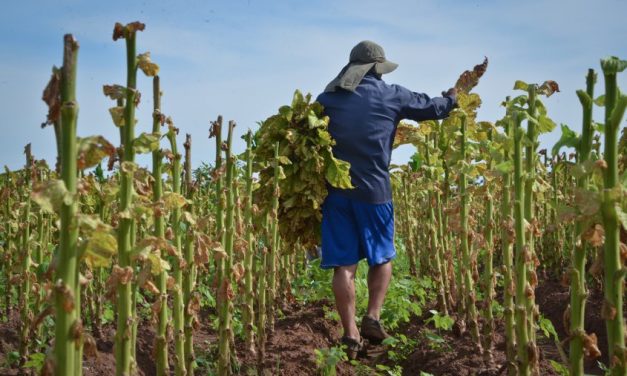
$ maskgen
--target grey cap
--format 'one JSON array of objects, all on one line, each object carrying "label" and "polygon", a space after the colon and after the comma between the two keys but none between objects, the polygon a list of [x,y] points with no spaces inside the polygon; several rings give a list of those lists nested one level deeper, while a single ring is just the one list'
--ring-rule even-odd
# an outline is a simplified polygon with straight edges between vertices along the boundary
[{"label": "grey cap", "polygon": [[387,60],[383,49],[381,46],[371,41],[362,41],[355,46],[351,51],[348,64],[343,68],[336,78],[329,83],[325,89],[325,93],[335,91],[337,87],[350,91],[354,91],[366,74],[374,67],[376,73],[383,74],[391,72],[397,68],[398,64],[392,62]]}]

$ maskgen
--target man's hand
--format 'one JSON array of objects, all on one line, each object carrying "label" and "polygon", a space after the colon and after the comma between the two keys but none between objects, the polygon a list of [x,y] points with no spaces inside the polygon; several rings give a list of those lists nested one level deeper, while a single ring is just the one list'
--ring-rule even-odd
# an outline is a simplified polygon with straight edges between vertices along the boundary
[{"label": "man's hand", "polygon": [[447,96],[456,97],[457,95],[457,89],[453,88],[448,89],[448,91],[444,91],[442,92],[442,96]]}]

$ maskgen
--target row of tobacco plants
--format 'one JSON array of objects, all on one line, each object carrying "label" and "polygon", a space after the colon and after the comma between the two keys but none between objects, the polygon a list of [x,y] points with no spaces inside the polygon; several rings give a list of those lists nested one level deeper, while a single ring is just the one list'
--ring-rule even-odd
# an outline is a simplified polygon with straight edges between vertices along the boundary
[{"label": "row of tobacco plants", "polygon": [[[54,68],[43,98],[50,108],[45,124],[55,129],[58,159],[53,169],[26,148],[25,168],[0,175],[0,217],[1,277],[6,283],[3,305],[5,318],[20,316],[18,363],[25,368],[37,361],[43,375],[81,375],[84,359],[97,353],[96,345],[106,326],[115,326],[115,375],[131,375],[136,371],[139,323],[147,322],[155,329],[154,358],[157,374],[193,375],[208,358],[195,354],[194,333],[212,319],[217,338],[209,366],[219,375],[236,374],[239,362],[235,344],[241,337],[246,352],[257,354],[258,372],[263,372],[266,342],[281,308],[292,299],[293,283],[304,271],[316,243],[327,184],[350,189],[349,164],[335,158],[322,107],[297,91],[292,102],[245,136],[246,151],[236,155],[233,147],[235,122],[218,119],[210,124],[210,137],[215,140],[215,161],[193,171],[191,164],[192,140],[188,134],[182,141],[172,119],[161,112],[162,93],[158,67],[148,52],[137,53],[137,39],[145,27],[144,23],[115,24],[113,39],[125,44],[127,55],[126,85],[105,85],[102,92],[114,102],[109,111],[120,136],[116,144],[99,136],[77,137],[79,102],[75,94],[79,46],[71,35],[65,35],[62,67]],[[459,106],[446,121],[399,125],[395,144],[414,144],[418,151],[409,163],[393,170],[398,237],[404,245],[409,272],[415,276],[433,275],[439,314],[454,316],[460,333],[467,330],[488,364],[493,361],[495,322],[501,306],[505,327],[508,375],[530,375],[539,373],[538,329],[547,327],[534,300],[540,273],[560,276],[570,289],[570,304],[564,316],[568,337],[557,343],[563,356],[553,367],[573,375],[584,375],[584,357],[598,357],[605,351],[609,374],[625,376],[627,363],[623,305],[627,250],[619,235],[627,224],[626,176],[627,134],[620,131],[627,100],[617,86],[617,75],[627,67],[626,61],[608,57],[601,64],[606,93],[595,98],[596,72],[589,71],[585,89],[577,92],[583,108],[581,136],[562,124],[562,137],[551,153],[538,149],[538,136],[555,128],[541,99],[559,91],[556,83],[528,84],[517,80],[514,87],[522,94],[504,100],[505,117],[494,123],[476,120],[481,97],[470,92],[487,68],[487,60],[458,80]],[[601,312],[607,328],[607,343],[597,343],[596,334],[584,331],[585,303],[591,279],[601,281],[605,297]],[[152,79],[153,127],[137,133],[136,108],[142,104],[137,79]],[[134,162],[137,154],[152,155],[150,170]],[[592,120],[595,107],[604,111],[603,122]],[[563,146],[576,150],[572,157],[560,153]]]},{"label": "row of tobacco plants", "polygon": [[[447,120],[440,122],[423,122],[417,127],[401,123],[396,143],[413,143],[418,151],[409,163],[396,169],[394,175],[396,204],[399,211],[397,229],[406,244],[413,274],[431,274],[437,282],[439,311],[455,316],[458,331],[469,331],[479,353],[491,364],[494,350],[495,311],[502,314],[505,326],[507,369],[509,375],[538,375],[540,356],[537,339],[539,328],[554,334],[561,359],[552,361],[553,367],[563,374],[584,375],[584,358],[598,359],[604,351],[609,364],[601,365],[609,375],[627,375],[627,359],[624,303],[627,251],[624,234],[627,227],[627,135],[623,120],[627,99],[617,86],[617,75],[627,67],[627,61],[613,57],[600,60],[605,93],[595,98],[596,72],[590,68],[585,81],[585,88],[576,92],[582,106],[581,135],[565,125],[561,126],[562,136],[550,152],[538,149],[538,136],[556,128],[541,99],[559,91],[557,83],[528,84],[517,80],[513,88],[523,93],[503,101],[505,116],[494,123],[476,120],[476,109],[482,104],[479,95],[461,92],[458,107]],[[560,343],[554,329],[540,314],[534,298],[540,275],[560,279],[570,292],[570,303],[563,315],[566,337]],[[599,310],[607,329],[607,343],[598,343],[597,334],[585,332],[585,305],[591,283],[603,286],[603,306],[592,308]],[[594,108],[603,112],[602,121],[593,121]],[[573,154],[560,153],[565,146],[574,149]]]},{"label": "row of tobacco plants", "polygon": [[[162,92],[158,66],[147,52],[137,52],[137,39],[145,27],[144,23],[115,24],[112,40],[124,43],[127,54],[126,85],[103,85],[103,94],[111,99],[110,117],[120,133],[118,146],[101,136],[77,137],[79,103],[76,93],[79,44],[70,34],[64,37],[62,67],[54,67],[43,97],[50,109],[43,127],[50,126],[54,129],[58,154],[55,167],[34,158],[28,145],[24,169],[0,174],[1,209],[0,244],[2,257],[1,270],[5,288],[3,306],[5,320],[19,315],[20,344],[16,361],[22,369],[39,368],[42,375],[82,375],[84,360],[97,354],[97,343],[109,325],[115,327],[114,351],[116,375],[133,375],[137,370],[138,326],[144,321],[155,327],[154,358],[157,375],[192,375],[202,367],[223,376],[236,373],[240,363],[235,349],[236,338],[243,338],[246,351],[257,356],[259,372],[263,372],[266,338],[272,333],[279,308],[291,299],[291,281],[306,262],[304,244],[281,242],[278,223],[280,180],[285,180],[284,167],[292,163],[278,152],[280,144],[262,132],[244,134],[247,149],[237,156],[233,149],[235,121],[224,122],[220,116],[210,124],[210,137],[215,140],[215,163],[191,169],[192,140],[189,134],[182,141],[172,119],[161,112]],[[136,108],[142,104],[136,82],[144,76],[153,81],[153,127],[137,133]],[[195,354],[194,333],[202,325],[212,321],[217,337],[210,354]],[[297,94],[293,104],[293,121],[313,121],[309,100]],[[253,198],[253,190],[263,190],[253,178],[254,172],[263,176],[268,199]],[[313,133],[330,141],[324,120],[318,118]],[[139,153],[152,155],[151,169],[139,166],[134,160]],[[331,155],[331,142],[323,145],[330,163],[341,165]],[[347,166],[336,179],[349,179]],[[312,138],[309,144],[322,145]]]}]

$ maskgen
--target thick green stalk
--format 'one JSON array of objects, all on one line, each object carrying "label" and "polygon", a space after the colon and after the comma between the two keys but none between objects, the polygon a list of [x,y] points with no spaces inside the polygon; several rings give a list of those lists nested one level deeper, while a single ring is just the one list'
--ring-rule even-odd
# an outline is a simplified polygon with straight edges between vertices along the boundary
[{"label": "thick green stalk", "polygon": [[[186,264],[186,272],[183,276],[184,322],[184,328],[185,340],[184,345],[185,363],[185,367],[187,371],[187,376],[191,376],[194,374],[195,362],[195,356],[193,346],[193,328],[195,313],[192,306],[194,290],[196,281],[197,267],[194,261],[194,232],[191,223],[187,229],[184,252],[184,256]],[[193,197],[194,193],[192,183],[191,154],[191,135],[186,133],[186,140],[184,144],[185,152],[185,162],[184,164],[185,174],[186,198],[190,201],[189,208],[190,213],[194,212]]]},{"label": "thick green stalk", "polygon": [[[173,273],[174,281],[172,305],[173,327],[175,346],[175,376],[183,376],[186,374],[185,363],[184,340],[184,312],[182,286],[182,271],[180,259],[182,252],[181,210],[179,206],[177,206],[173,210],[171,218],[171,223],[174,235],[173,243],[177,252],[173,264]],[[176,140],[176,136],[177,130],[172,126],[168,132],[168,137],[174,157],[172,161],[172,192],[175,194],[181,194],[181,155],[178,151]]]},{"label": "thick green stalk", "polygon": [[[22,265],[22,293],[19,298],[20,302],[21,320],[21,331],[19,351],[20,357],[20,365],[28,360],[28,347],[32,317],[30,297],[32,288],[30,274],[31,276],[31,254],[32,252],[30,238],[30,225],[31,203],[30,193],[28,194],[25,200],[23,215],[21,222],[22,226],[21,243],[21,248],[20,253],[23,258]],[[26,187],[26,192],[31,193],[32,181],[31,176],[33,160],[31,153],[31,144],[28,144],[25,149],[26,159],[25,169],[23,170]]]},{"label": "thick green stalk", "polygon": [[[55,334],[54,363],[56,375],[74,376],[80,373],[76,370],[77,360],[77,339],[73,334],[73,329],[80,319],[80,306],[75,306],[75,296],[77,289],[78,265],[77,252],[78,227],[76,223],[76,216],[78,209],[77,203],[74,198],[70,203],[63,203],[61,207],[61,227],[58,254],[58,263],[55,276]],[[78,44],[71,34],[65,34],[64,39],[64,53],[61,83],[61,96],[62,106],[61,110],[62,142],[62,179],[69,194],[75,197],[77,186],[77,156],[76,131],[78,112],[78,105],[76,101],[76,77]]]},{"label": "thick green stalk", "polygon": [[409,262],[409,268],[411,276],[417,277],[415,250],[413,239],[413,229],[411,225],[409,212],[410,210],[409,201],[409,197],[408,185],[407,181],[409,172],[407,172],[402,174],[402,195],[404,208],[403,213],[404,217],[403,222],[405,230],[405,240],[406,251],[408,256]]},{"label": "thick green stalk", "polygon": [[[7,228],[5,249],[6,249],[5,257],[3,265],[5,276],[6,285],[5,298],[5,320],[9,322],[11,313],[12,284],[8,283],[12,279],[13,257],[12,245],[13,239],[12,226],[8,225]],[[5,213],[6,218],[9,219],[12,212],[12,197],[10,193],[13,186],[11,176],[7,169],[6,186],[9,190],[8,198],[6,198]]]},{"label": "thick green stalk", "polygon": [[257,286],[258,308],[257,327],[258,333],[257,337],[258,341],[257,347],[258,351],[257,355],[257,370],[259,376],[263,376],[263,362],[265,357],[266,325],[267,320],[266,315],[266,307],[267,303],[266,299],[267,283],[266,275],[267,275],[268,253],[267,247],[270,237],[268,229],[268,224],[269,216],[267,212],[264,218],[263,230],[265,233],[265,242],[264,246],[261,250],[258,280]]},{"label": "thick green stalk", "polygon": [[516,244],[515,248],[516,302],[515,308],[516,320],[516,330],[518,375],[523,376],[528,376],[531,374],[529,354],[528,350],[529,340],[527,310],[528,300],[527,289],[529,285],[527,281],[527,263],[531,256],[525,238],[524,199],[524,183],[522,163],[522,140],[524,133],[520,126],[521,120],[520,114],[514,112],[515,122],[513,131],[514,133],[514,189],[515,193],[514,204],[514,224]]},{"label": "thick green stalk", "polygon": [[[484,342],[484,355],[488,362],[492,362],[492,353],[494,330],[494,320],[492,306],[494,300],[495,294],[494,284],[495,280],[495,276],[493,268],[493,255],[494,243],[493,238],[495,221],[494,221],[492,189],[492,185],[490,181],[486,181],[485,186],[486,201],[485,204],[485,223],[484,227],[485,249],[484,272],[483,281],[484,279],[484,288],[485,300],[483,316],[484,316],[483,338]],[[492,168],[492,157],[487,157],[487,169],[489,172]],[[488,140],[492,142],[492,131],[488,131]]]},{"label": "thick green stalk", "polygon": [[[167,306],[167,270],[162,270],[158,277],[158,287],[160,294],[158,298],[160,302],[160,310],[158,316],[158,321],[155,345],[157,375],[164,375],[169,374],[167,340],[168,311]],[[161,200],[163,187],[162,180],[162,151],[158,148],[152,152],[153,199],[153,202],[157,203]],[[153,134],[160,134],[161,120],[161,101],[160,80],[159,76],[153,76],[153,126],[152,130]],[[160,211],[155,211],[154,218],[154,236],[161,239],[165,237],[165,225],[163,215]],[[161,257],[165,259],[167,255],[166,250],[161,250]]]},{"label": "thick green stalk", "polygon": [[231,374],[231,366],[230,341],[232,332],[231,323],[231,310],[230,308],[232,296],[232,267],[234,232],[234,200],[233,196],[234,172],[234,158],[232,154],[232,138],[234,122],[229,121],[226,151],[226,181],[225,179],[226,195],[225,232],[224,243],[225,257],[223,278],[219,287],[218,298],[219,330],[219,341],[218,374],[221,376]]},{"label": "thick green stalk", "polygon": [[[528,120],[527,137],[530,141],[525,150],[526,164],[525,188],[524,201],[524,215],[525,219],[532,227],[537,226],[537,221],[534,211],[534,199],[533,186],[536,179],[536,161],[537,155],[536,151],[538,143],[538,134],[535,123]],[[536,370],[538,366],[538,360],[537,348],[535,345],[535,322],[536,308],[534,294],[535,285],[538,279],[532,277],[535,273],[535,261],[536,257],[535,244],[535,232],[531,230],[525,233],[530,259],[527,263],[527,272],[529,275],[529,284],[530,292],[527,298],[527,315],[528,333],[531,344],[529,350],[536,353],[530,358],[532,370]],[[537,96],[536,92],[537,88],[536,85],[529,85],[528,92],[528,113],[531,118],[537,118],[536,104]]]},{"label": "thick green stalk", "polygon": [[[507,172],[503,176],[502,183],[501,220],[504,224],[501,228],[501,242],[503,253],[503,261],[504,289],[504,310],[506,345],[506,355],[508,372],[508,376],[515,376],[517,372],[516,355],[516,334],[514,328],[514,303],[513,298],[515,291],[513,276],[513,264],[512,245],[514,240],[512,234],[514,223],[513,224],[511,201],[511,173]],[[505,132],[508,137],[512,137],[512,120],[510,116],[506,121],[505,128]],[[504,154],[504,161],[511,161],[511,155],[507,150]]]},{"label": "thick green stalk", "polygon": [[[446,285],[445,274],[445,267],[442,262],[441,253],[435,216],[435,195],[430,191],[427,196],[429,216],[428,223],[429,231],[431,239],[432,250],[431,250],[434,257],[438,294],[438,305],[440,310],[444,315],[448,315],[446,292],[445,283]],[[426,165],[430,166],[430,156],[428,142],[425,148]],[[430,172],[427,172],[427,179],[433,179]]]},{"label": "thick green stalk", "polygon": [[[575,242],[572,257],[572,269],[570,279],[571,290],[570,295],[570,349],[569,356],[571,376],[584,376],[584,362],[583,343],[585,332],[584,326],[585,314],[585,305],[588,294],[586,286],[585,270],[586,256],[586,244],[580,240]],[[596,75],[593,69],[589,69],[586,79],[586,99],[583,92],[578,91],[583,110],[582,138],[577,148],[578,154],[578,163],[583,164],[589,159],[592,143],[593,130],[592,125],[592,119],[594,91],[594,85],[596,81]],[[588,180],[585,176],[577,179],[577,188],[584,189],[588,186]],[[575,236],[580,236],[584,229],[584,222],[580,220],[575,225]]]},{"label": "thick green stalk", "polygon": [[624,282],[627,269],[623,264],[620,252],[620,235],[617,209],[620,205],[615,192],[620,189],[618,165],[618,133],[627,103],[627,96],[621,94],[617,84],[617,73],[623,69],[618,68],[619,63],[617,58],[609,58],[601,61],[605,82],[605,129],[604,158],[607,165],[604,172],[604,184],[603,199],[601,208],[605,233],[604,257],[604,294],[603,315],[605,320],[608,337],[608,356],[610,360],[611,375],[623,376],[627,375],[627,351],[625,347],[625,334],[623,314]]},{"label": "thick green stalk", "polygon": [[279,244],[278,223],[279,195],[280,197],[279,180],[279,144],[278,141],[275,145],[275,158],[273,162],[274,166],[274,171],[273,188],[274,194],[272,202],[272,208],[270,217],[270,221],[272,241],[268,258],[269,263],[268,268],[268,300],[267,304],[268,308],[268,328],[270,333],[273,333],[275,320],[274,314],[275,310],[276,290],[276,262],[279,252],[278,248]]},{"label": "thick green stalk", "polygon": [[[463,259],[464,270],[463,274],[464,278],[464,283],[466,288],[465,295],[466,314],[468,318],[472,337],[480,353],[481,351],[481,345],[479,329],[477,319],[477,311],[475,301],[474,282],[472,278],[472,272],[471,267],[472,263],[470,255],[469,239],[470,235],[468,221],[469,199],[469,194],[467,191],[467,178],[464,172],[460,170],[459,184],[461,203],[461,251]],[[466,159],[467,151],[466,118],[464,115],[461,119],[461,154],[463,159]]]},{"label": "thick green stalk", "polygon": [[[132,354],[132,331],[135,318],[132,313],[132,283],[119,283],[117,289],[117,303],[116,307],[118,315],[115,343],[116,376],[127,376],[131,374],[131,368],[134,361]],[[126,104],[124,114],[124,125],[122,131],[124,135],[122,139],[122,163],[134,163],[135,155],[133,146],[135,122],[135,104],[137,96],[136,85],[137,68],[136,47],[136,31],[124,27],[124,38],[126,42],[127,66]],[[131,259],[132,218],[121,218],[118,227],[118,264],[123,269],[132,268]],[[133,197],[133,173],[122,171],[120,175],[119,208],[121,212],[131,211]]]},{"label": "thick green stalk", "polygon": [[[444,299],[447,305],[447,314],[453,299],[451,293],[451,288],[447,264],[447,255],[445,246],[444,233],[442,222],[441,204],[440,199],[441,192],[436,189],[434,193],[434,200],[433,205],[436,236],[439,240],[438,249],[439,257],[441,261],[441,271],[444,293]],[[433,146],[436,150],[438,146],[437,138],[439,134],[433,133]],[[432,176],[434,186],[437,186],[438,175]]]},{"label": "thick green stalk", "polygon": [[246,184],[244,214],[244,227],[246,243],[246,253],[244,259],[244,268],[245,272],[244,279],[244,310],[243,314],[246,339],[246,347],[251,353],[255,353],[254,334],[254,293],[253,289],[254,259],[254,250],[253,225],[252,220],[253,216],[252,207],[253,183],[253,167],[252,144],[252,132],[249,130],[245,136],[247,146],[245,156],[246,161],[245,180]]}]

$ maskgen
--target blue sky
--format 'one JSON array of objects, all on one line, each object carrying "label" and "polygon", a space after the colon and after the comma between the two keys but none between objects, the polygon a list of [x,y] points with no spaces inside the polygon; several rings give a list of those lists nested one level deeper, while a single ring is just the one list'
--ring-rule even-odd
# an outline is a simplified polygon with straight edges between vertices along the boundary
[{"label": "blue sky", "polygon": [[[111,36],[114,23],[138,20],[146,23],[146,30],[138,35],[138,52],[149,51],[160,66],[163,92],[163,109],[181,130],[180,142],[186,132],[193,135],[193,166],[214,159],[213,141],[207,139],[209,121],[220,115],[237,122],[236,135],[240,135],[290,101],[295,88],[317,95],[347,61],[350,49],[362,39],[374,40],[383,46],[389,59],[399,64],[399,69],[383,78],[388,82],[400,84],[416,91],[436,95],[453,84],[459,74],[488,56],[490,60],[488,72],[476,90],[484,99],[478,118],[493,121],[503,116],[499,104],[505,96],[511,94],[514,81],[540,82],[551,78],[559,83],[562,92],[546,100],[549,113],[556,123],[566,123],[576,130],[580,129],[581,109],[574,90],[584,87],[584,77],[589,66],[599,70],[599,58],[613,54],[627,59],[627,0],[432,1],[338,1],[288,0],[280,1],[239,0],[223,1],[74,1],[4,1],[0,19],[0,109],[1,113],[0,164],[15,169],[23,164],[23,146],[31,141],[35,157],[53,160],[56,154],[52,128],[39,129],[47,110],[40,97],[53,65],[61,64],[62,34],[72,32],[80,43],[77,96],[80,106],[78,136],[102,134],[115,144],[119,143],[117,130],[109,118],[108,109],[113,103],[102,94],[102,84],[125,83],[125,50],[123,41],[113,42]],[[143,95],[139,110],[137,132],[151,130],[151,80],[140,75],[138,86]],[[406,145],[394,152],[393,163],[405,162],[414,150]],[[550,147],[559,137],[557,131],[540,139],[544,147]],[[619,76],[619,84],[627,91],[627,72]],[[602,93],[603,81],[600,75],[596,90]],[[243,142],[237,138],[238,151],[244,150]],[[595,118],[602,119],[602,112],[596,107]]]}]

